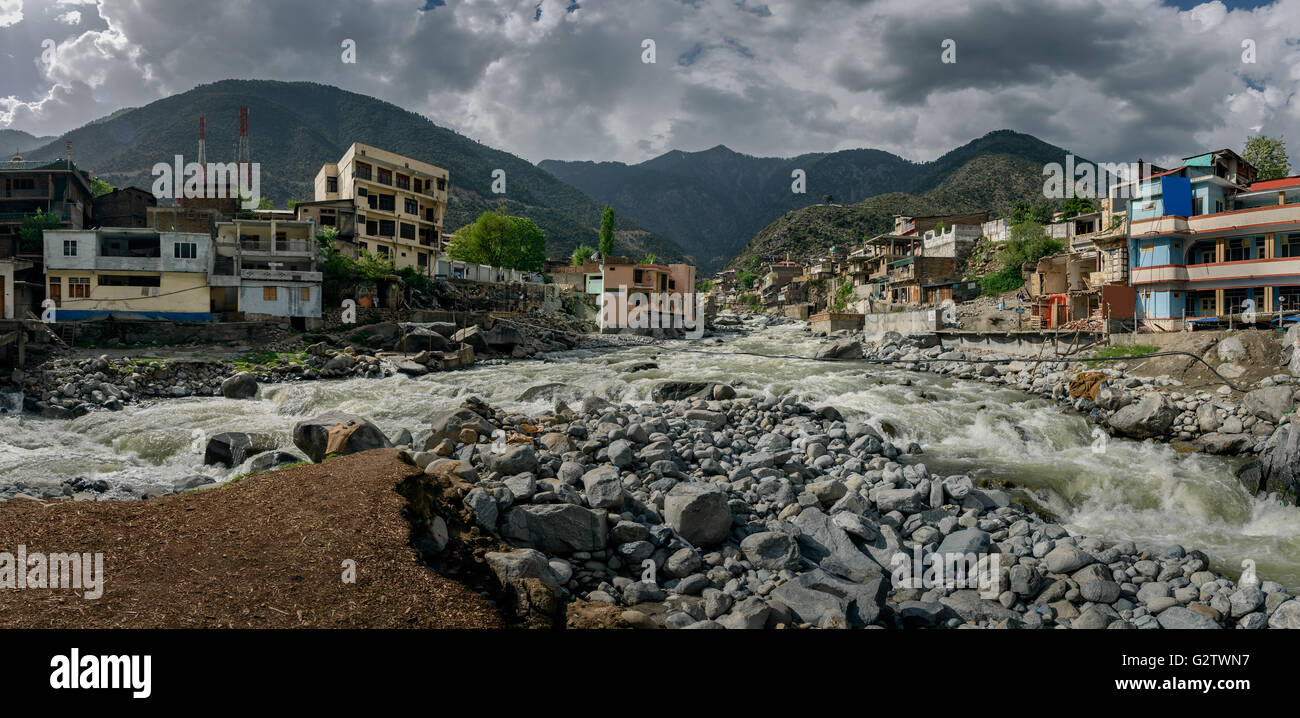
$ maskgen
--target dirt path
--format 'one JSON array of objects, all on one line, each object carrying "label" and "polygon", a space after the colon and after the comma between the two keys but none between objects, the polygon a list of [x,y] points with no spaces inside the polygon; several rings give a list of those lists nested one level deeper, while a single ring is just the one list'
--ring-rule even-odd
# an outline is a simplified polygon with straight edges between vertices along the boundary
[{"label": "dirt path", "polygon": [[[249,477],[216,489],[135,502],[89,502],[13,500],[0,503],[0,551],[16,555],[21,543],[28,553],[103,552],[103,597],[88,601],[79,589],[0,588],[0,627],[153,628],[208,627],[491,628],[503,625],[497,611],[478,593],[423,566],[409,540],[410,525],[402,513],[407,502],[394,488],[401,479],[421,471],[400,461],[396,450],[378,450]],[[356,563],[355,583],[344,582],[344,560]]]}]

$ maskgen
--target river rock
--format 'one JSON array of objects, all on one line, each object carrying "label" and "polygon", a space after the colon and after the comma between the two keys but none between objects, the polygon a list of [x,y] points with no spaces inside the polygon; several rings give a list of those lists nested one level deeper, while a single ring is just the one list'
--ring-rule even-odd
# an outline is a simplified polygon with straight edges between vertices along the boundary
[{"label": "river rock", "polygon": [[514,545],[537,549],[549,554],[566,554],[603,550],[606,544],[607,528],[605,513],[595,511],[573,504],[524,505],[513,507],[506,512],[500,525],[501,536]]},{"label": "river rock", "polygon": [[366,418],[340,411],[330,411],[296,424],[293,430],[293,439],[296,446],[314,462],[318,463],[324,460],[328,443],[329,433],[335,426],[355,424],[359,427],[351,433],[337,453],[350,454],[374,449],[391,447],[391,442],[381,430]]},{"label": "river rock", "polygon": [[1120,433],[1133,438],[1150,438],[1164,435],[1169,429],[1177,416],[1177,411],[1163,394],[1153,392],[1145,395],[1138,401],[1116,411],[1108,420],[1109,425]]},{"label": "river rock", "polygon": [[258,391],[258,383],[253,375],[248,372],[240,372],[222,382],[221,389],[222,396],[229,399],[245,399],[256,398]]},{"label": "river rock", "polygon": [[472,409],[465,406],[454,410],[441,412],[434,415],[431,425],[432,434],[426,442],[425,450],[430,450],[444,439],[459,441],[462,430],[467,428],[476,432],[480,436],[489,437],[497,428]]},{"label": "river rock", "polygon": [[204,464],[209,465],[219,464],[232,468],[241,464],[251,456],[276,449],[278,443],[272,436],[261,434],[250,434],[238,432],[225,432],[211,437],[206,445],[204,455]]},{"label": "river rock", "polygon": [[1181,606],[1172,606],[1159,613],[1158,618],[1159,625],[1166,629],[1216,629],[1220,626],[1214,619]]},{"label": "river rock", "polygon": [[1275,424],[1279,423],[1280,419],[1294,408],[1294,403],[1292,399],[1292,387],[1285,385],[1260,388],[1246,393],[1243,397],[1241,403],[1242,408],[1249,414]]},{"label": "river rock", "polygon": [[596,468],[584,473],[581,479],[588,504],[594,508],[616,508],[622,505],[624,501],[624,491],[620,480],[619,471],[615,468],[607,466]]},{"label": "river rock", "polygon": [[725,493],[713,484],[702,482],[683,482],[676,485],[665,497],[664,508],[664,520],[688,541],[697,546],[713,546],[723,541],[729,533],[732,521]]},{"label": "river rock", "polygon": [[788,534],[768,531],[752,534],[740,542],[740,548],[747,560],[759,568],[778,570],[797,567],[799,560],[799,550],[797,541]]}]

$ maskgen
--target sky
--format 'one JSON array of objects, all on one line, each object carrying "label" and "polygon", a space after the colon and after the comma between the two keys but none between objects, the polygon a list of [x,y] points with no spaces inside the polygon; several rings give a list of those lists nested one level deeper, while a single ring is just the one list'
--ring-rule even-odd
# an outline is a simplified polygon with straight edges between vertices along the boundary
[{"label": "sky", "polygon": [[[1167,165],[1204,149],[1240,148],[1248,134],[1283,136],[1300,157],[1300,0],[1191,2],[1182,0],[313,0],[0,0],[0,126],[53,136],[113,112],[228,78],[318,81],[387,100],[478,140],[529,159],[642,161],[671,150],[697,151],[722,144],[749,155],[783,156],[866,147],[925,162],[992,130],[1007,128],[1028,133],[1093,160],[1130,162],[1139,157]],[[654,62],[648,62],[647,41],[653,41]]]}]

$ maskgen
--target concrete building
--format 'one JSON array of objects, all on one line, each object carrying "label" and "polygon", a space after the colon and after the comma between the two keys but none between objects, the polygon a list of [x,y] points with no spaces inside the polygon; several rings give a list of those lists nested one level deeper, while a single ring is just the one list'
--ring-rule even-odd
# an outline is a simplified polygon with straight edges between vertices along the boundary
[{"label": "concrete building", "polygon": [[428,276],[433,276],[438,256],[442,250],[443,221],[447,204],[449,176],[447,171],[434,165],[360,143],[353,143],[338,162],[324,164],[315,177],[314,198],[316,203],[351,199],[356,209],[356,241],[360,250],[388,257],[398,269],[413,267]]},{"label": "concrete building", "polygon": [[273,319],[288,320],[298,329],[313,329],[320,325],[322,314],[322,273],[319,269],[315,222],[295,220],[290,212],[262,212],[268,219],[237,219],[218,223],[213,275],[210,280],[213,312],[238,313],[246,320]]},{"label": "concrete building", "polygon": [[13,273],[6,281],[12,302],[6,309],[21,319],[28,311],[38,315],[44,295],[43,251],[39,245],[22,243],[19,231],[24,218],[38,211],[56,219],[60,229],[81,229],[93,226],[94,201],[91,176],[69,160],[61,159],[48,162],[28,162],[16,154],[9,162],[0,163],[0,259],[10,260],[7,271]]},{"label": "concrete building", "polygon": [[33,288],[26,282],[20,282],[15,279],[23,272],[32,268],[34,263],[28,261],[9,258],[0,260],[0,319],[21,319],[33,304]]},{"label": "concrete building", "polygon": [[208,234],[171,232],[161,233],[151,229],[109,229],[94,230],[48,230],[44,238],[44,264],[48,296],[57,306],[56,320],[102,319],[108,317],[184,321],[210,321],[212,317],[208,279],[214,260],[212,241]]},{"label": "concrete building", "polygon": [[360,212],[353,199],[339,199],[296,203],[294,210],[298,220],[315,222],[319,232],[327,227],[336,229],[338,233],[334,242],[334,248],[344,255],[354,259],[360,257],[360,248],[358,244],[358,219]]},{"label": "concrete building", "polygon": [[117,189],[94,198],[93,205],[94,224],[99,227],[144,228],[151,227],[149,209],[157,206],[157,200],[151,193],[136,187],[127,187]]},{"label": "concrete building", "polygon": [[686,264],[660,265],[606,262],[601,264],[602,274],[601,282],[602,292],[600,325],[602,331],[642,327],[647,325],[651,328],[680,327],[687,321],[694,322],[697,317],[695,295],[696,267]]},{"label": "concrete building", "polygon": [[1151,328],[1177,330],[1193,325],[1212,325],[1270,320],[1279,313],[1300,311],[1300,176],[1255,182],[1255,169],[1228,149],[1185,158],[1183,166],[1137,180],[1138,197],[1129,202],[1129,244],[1131,284],[1138,291],[1137,308],[1139,318]]}]

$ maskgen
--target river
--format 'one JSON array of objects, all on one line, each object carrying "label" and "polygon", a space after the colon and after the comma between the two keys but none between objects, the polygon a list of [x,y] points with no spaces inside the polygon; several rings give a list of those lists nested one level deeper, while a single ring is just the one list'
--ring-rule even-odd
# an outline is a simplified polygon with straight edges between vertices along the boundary
[{"label": "river", "polygon": [[[1157,550],[1174,543],[1210,554],[1214,569],[1236,577],[1250,561],[1261,578],[1300,588],[1300,510],[1251,497],[1232,477],[1239,460],[1175,452],[1167,446],[1113,438],[1096,443],[1089,424],[1044,398],[987,384],[872,365],[758,358],[732,352],[810,356],[819,344],[799,325],[786,325],[728,339],[722,344],[688,342],[553,354],[547,360],[478,366],[469,370],[424,376],[264,385],[258,402],[202,398],[169,400],[116,412],[95,412],[72,421],[0,416],[0,481],[43,485],[92,474],[116,486],[169,485],[176,479],[201,472],[222,480],[242,472],[202,466],[203,438],[225,431],[274,433],[290,451],[293,423],[332,408],[368,416],[391,436],[404,427],[418,433],[433,412],[457,406],[463,396],[474,394],[508,410],[537,413],[550,409],[552,399],[523,402],[517,398],[528,387],[555,381],[570,385],[559,396],[575,400],[591,392],[618,401],[648,401],[653,386],[667,379],[737,382],[741,396],[754,392],[793,393],[813,405],[832,404],[850,418],[888,419],[901,433],[900,444],[913,439],[925,448],[921,458],[933,472],[1003,479],[1029,492],[1072,531],[1134,541],[1140,546]],[[660,368],[629,373],[628,367],[650,360]]]}]

